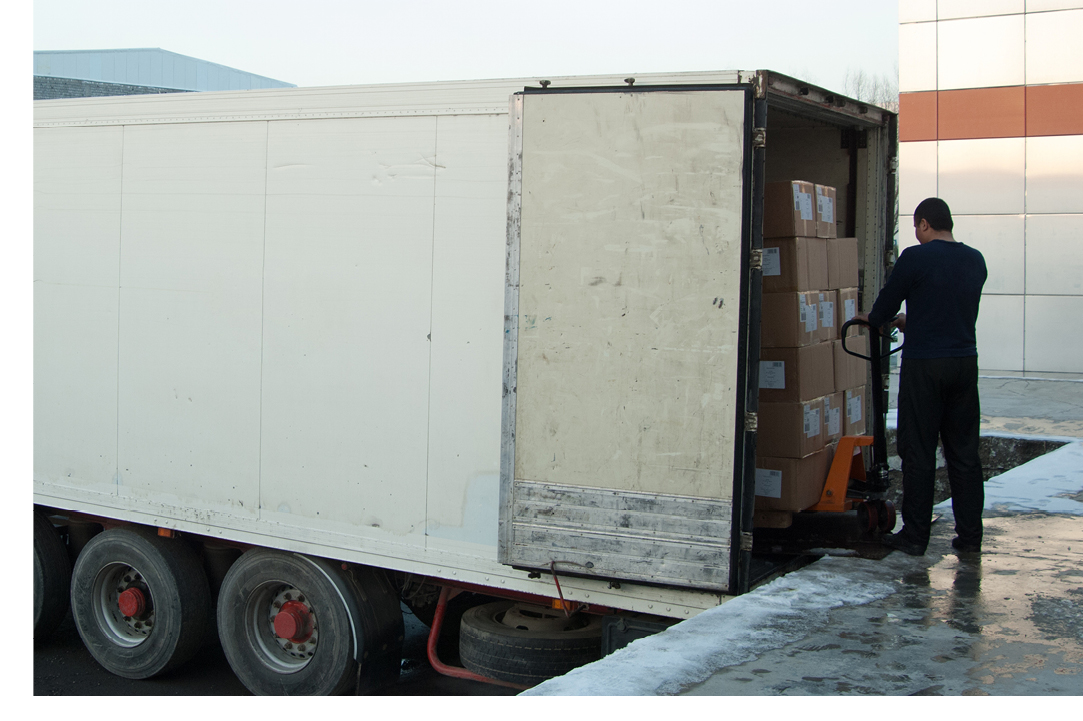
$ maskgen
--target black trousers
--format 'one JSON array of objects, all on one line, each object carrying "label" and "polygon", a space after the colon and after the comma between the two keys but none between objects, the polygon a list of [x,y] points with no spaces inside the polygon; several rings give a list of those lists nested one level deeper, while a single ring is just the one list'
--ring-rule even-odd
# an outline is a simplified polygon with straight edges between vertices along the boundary
[{"label": "black trousers", "polygon": [[925,547],[929,539],[933,506],[937,440],[942,440],[948,471],[957,536],[966,544],[981,544],[983,530],[981,517],[984,504],[984,482],[979,453],[980,408],[977,383],[978,369],[976,356],[959,358],[903,359],[900,374],[898,405],[898,447],[903,470],[902,533],[904,538]]}]

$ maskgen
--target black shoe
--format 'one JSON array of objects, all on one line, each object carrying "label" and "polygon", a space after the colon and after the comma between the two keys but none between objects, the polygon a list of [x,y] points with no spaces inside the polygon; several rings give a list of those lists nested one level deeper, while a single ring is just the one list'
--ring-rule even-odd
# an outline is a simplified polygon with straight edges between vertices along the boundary
[{"label": "black shoe", "polygon": [[952,547],[958,552],[962,554],[981,554],[981,544],[979,544],[964,542],[961,538],[955,537],[951,543]]},{"label": "black shoe", "polygon": [[901,532],[894,534],[886,534],[881,539],[882,544],[892,549],[901,551],[912,556],[923,556],[925,552],[925,547],[904,538]]}]

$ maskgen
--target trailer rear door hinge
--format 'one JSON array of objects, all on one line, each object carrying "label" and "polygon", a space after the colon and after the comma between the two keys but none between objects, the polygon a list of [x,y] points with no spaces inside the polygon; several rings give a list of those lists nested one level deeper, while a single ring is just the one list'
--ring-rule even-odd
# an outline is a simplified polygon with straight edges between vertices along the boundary
[{"label": "trailer rear door hinge", "polygon": [[740,551],[751,551],[753,547],[753,534],[749,532],[742,532],[740,535]]},{"label": "trailer rear door hinge", "polygon": [[766,128],[756,127],[752,129],[752,144],[753,148],[765,148],[766,144]]},{"label": "trailer rear door hinge", "polygon": [[750,269],[755,270],[762,270],[763,266],[763,249],[753,249],[750,254]]},{"label": "trailer rear door hinge", "polygon": [[758,429],[758,413],[746,412],[745,417],[745,428],[746,432],[756,432]]}]

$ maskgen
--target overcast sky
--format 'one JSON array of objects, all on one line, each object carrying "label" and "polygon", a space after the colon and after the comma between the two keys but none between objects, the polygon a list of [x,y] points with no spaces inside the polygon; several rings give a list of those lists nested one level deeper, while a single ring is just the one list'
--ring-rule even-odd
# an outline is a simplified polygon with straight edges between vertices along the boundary
[{"label": "overcast sky", "polygon": [[33,50],[55,50],[157,47],[303,86],[589,74],[767,68],[795,76],[840,91],[847,69],[895,77],[897,62],[897,0],[623,0],[551,0],[547,2],[472,0],[258,0],[36,0],[33,4]]}]

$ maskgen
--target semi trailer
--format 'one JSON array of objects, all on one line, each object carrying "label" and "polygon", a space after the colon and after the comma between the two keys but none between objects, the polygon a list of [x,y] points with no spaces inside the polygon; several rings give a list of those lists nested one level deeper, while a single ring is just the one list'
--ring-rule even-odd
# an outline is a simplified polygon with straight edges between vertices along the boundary
[{"label": "semi trailer", "polygon": [[[242,682],[254,693],[323,694],[378,687],[399,673],[404,604],[432,626],[430,660],[444,673],[525,687],[597,657],[618,630],[661,628],[750,590],[766,573],[753,560],[764,186],[797,177],[836,188],[838,234],[859,239],[862,307],[869,308],[893,256],[896,115],[888,111],[771,71],[729,71],[194,93],[37,101],[34,137],[34,397],[35,635],[46,636],[69,608],[93,658],[121,677],[146,678],[180,665],[219,643]],[[440,630],[458,636],[462,667],[440,661]]]}]

